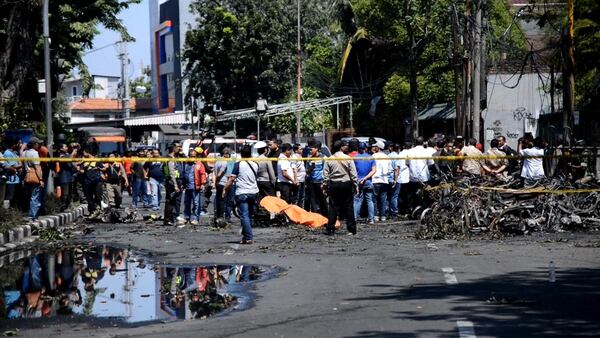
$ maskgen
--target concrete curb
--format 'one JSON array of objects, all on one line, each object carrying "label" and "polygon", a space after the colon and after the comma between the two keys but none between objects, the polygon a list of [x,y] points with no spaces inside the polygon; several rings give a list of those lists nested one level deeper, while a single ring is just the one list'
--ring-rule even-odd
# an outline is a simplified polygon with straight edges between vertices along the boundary
[{"label": "concrete curb", "polygon": [[18,227],[0,234],[0,253],[2,253],[13,249],[25,243],[33,242],[36,238],[32,234],[32,227],[38,227],[42,228],[46,227],[55,228],[71,224],[76,220],[86,214],[88,210],[86,204],[83,204],[72,210],[55,215],[42,216],[36,222]]}]

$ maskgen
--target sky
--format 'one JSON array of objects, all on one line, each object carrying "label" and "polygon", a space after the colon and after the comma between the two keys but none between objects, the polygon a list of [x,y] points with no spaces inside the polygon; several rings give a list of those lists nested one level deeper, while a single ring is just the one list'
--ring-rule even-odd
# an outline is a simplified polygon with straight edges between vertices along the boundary
[{"label": "sky", "polygon": [[[141,66],[148,66],[150,63],[150,45],[149,14],[148,1],[154,0],[144,0],[138,4],[132,5],[118,16],[123,22],[128,31],[136,40],[136,42],[128,44],[129,57],[131,61],[129,73],[132,78],[141,75]],[[84,57],[84,61],[88,66],[91,74],[96,75],[109,75],[120,76],[120,63],[117,57],[117,50],[115,46],[111,46],[88,54]],[[120,40],[119,34],[108,30],[100,25],[99,27],[100,34],[96,36],[93,42],[94,48],[99,48],[110,44]]]}]

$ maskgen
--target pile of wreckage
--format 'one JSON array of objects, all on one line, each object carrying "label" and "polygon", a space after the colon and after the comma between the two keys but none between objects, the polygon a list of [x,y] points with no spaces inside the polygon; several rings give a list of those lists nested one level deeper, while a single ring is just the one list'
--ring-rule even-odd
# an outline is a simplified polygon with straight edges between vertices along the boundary
[{"label": "pile of wreckage", "polygon": [[495,236],[503,234],[526,234],[537,231],[542,232],[557,232],[600,228],[600,183],[590,178],[571,183],[568,179],[560,177],[535,181],[529,185],[516,179],[506,182],[500,182],[478,177],[464,177],[449,183],[441,183],[437,186],[423,188],[424,201],[421,206],[413,209],[412,219],[420,219],[421,225],[416,234],[418,239],[437,239],[464,238],[476,233],[486,232]]}]

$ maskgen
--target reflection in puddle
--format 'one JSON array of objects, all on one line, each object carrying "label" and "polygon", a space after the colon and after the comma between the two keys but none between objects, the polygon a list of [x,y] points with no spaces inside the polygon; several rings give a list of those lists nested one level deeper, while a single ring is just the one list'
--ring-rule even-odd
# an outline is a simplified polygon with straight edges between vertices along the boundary
[{"label": "reflection in puddle", "polygon": [[152,321],[170,321],[180,319],[203,319],[234,306],[243,308],[249,299],[244,293],[246,283],[259,279],[265,272],[264,268],[247,265],[211,265],[191,266],[155,264],[146,261],[143,256],[130,250],[103,246],[77,247],[49,250],[32,254],[0,267],[0,320],[8,319],[79,316],[87,316],[97,318],[117,318],[129,323]]}]

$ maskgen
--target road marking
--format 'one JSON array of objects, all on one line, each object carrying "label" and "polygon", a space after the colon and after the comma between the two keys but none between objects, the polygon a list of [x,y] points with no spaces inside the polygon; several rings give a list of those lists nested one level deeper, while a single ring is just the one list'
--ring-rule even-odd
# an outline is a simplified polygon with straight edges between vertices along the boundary
[{"label": "road marking", "polygon": [[458,281],[456,277],[453,269],[449,267],[444,267],[446,268],[442,268],[442,272],[444,273],[444,277],[447,285],[452,285],[458,284]]},{"label": "road marking", "polygon": [[473,322],[469,321],[458,321],[456,322],[459,333],[459,337],[462,338],[476,338],[476,336]]}]

